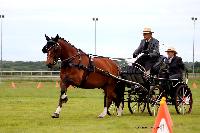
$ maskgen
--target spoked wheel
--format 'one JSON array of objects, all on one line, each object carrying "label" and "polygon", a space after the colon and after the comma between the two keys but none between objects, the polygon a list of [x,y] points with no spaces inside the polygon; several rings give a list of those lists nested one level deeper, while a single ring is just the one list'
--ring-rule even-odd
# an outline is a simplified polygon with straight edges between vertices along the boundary
[{"label": "spoked wheel", "polygon": [[[110,115],[117,115],[117,105],[116,107],[113,101],[112,103],[108,109],[108,110],[107,114]],[[123,111],[124,106],[124,102],[123,101],[120,105]]]},{"label": "spoked wheel", "polygon": [[160,101],[163,95],[163,92],[160,86],[156,86],[152,87],[149,91],[149,92],[147,100],[147,108],[150,115],[151,116],[156,116],[160,105]]},{"label": "spoked wheel", "polygon": [[175,97],[175,108],[177,113],[180,114],[184,114],[182,115],[190,113],[192,110],[192,106],[193,102],[192,95],[190,88],[189,89],[187,85],[180,85],[177,89]]},{"label": "spoked wheel", "polygon": [[132,114],[138,112],[144,112],[144,111],[146,107],[146,103],[145,100],[146,102],[145,98],[141,97],[143,96],[136,95],[138,96],[134,95],[134,99],[133,97],[128,100],[128,106],[129,110],[131,113]]},{"label": "spoked wheel", "polygon": [[108,113],[107,111],[108,115],[117,115],[117,108],[113,102],[112,103],[108,109]]}]

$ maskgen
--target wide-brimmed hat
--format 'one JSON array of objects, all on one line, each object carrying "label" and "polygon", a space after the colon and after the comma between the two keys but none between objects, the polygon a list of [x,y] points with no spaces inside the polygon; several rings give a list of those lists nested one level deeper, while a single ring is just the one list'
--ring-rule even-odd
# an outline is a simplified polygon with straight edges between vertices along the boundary
[{"label": "wide-brimmed hat", "polygon": [[144,28],[143,33],[155,33],[151,31],[151,28]]},{"label": "wide-brimmed hat", "polygon": [[177,54],[177,51],[174,49],[176,48],[170,47],[164,52],[175,52],[173,53]]}]

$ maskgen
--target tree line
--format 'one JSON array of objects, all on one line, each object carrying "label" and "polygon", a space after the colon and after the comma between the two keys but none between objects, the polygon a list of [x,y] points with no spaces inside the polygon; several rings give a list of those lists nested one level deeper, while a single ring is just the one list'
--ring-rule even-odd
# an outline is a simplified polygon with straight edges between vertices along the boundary
[{"label": "tree line", "polygon": [[[50,69],[46,66],[45,61],[30,61],[26,62],[24,61],[3,61],[2,64],[1,70],[4,71],[48,71],[52,70],[55,71],[59,71],[60,69],[60,64],[62,63],[58,62],[58,64],[52,69]],[[185,65],[189,72],[192,72],[193,63],[191,62],[184,62]],[[200,62],[196,62],[195,61],[194,66],[195,69],[194,69],[196,73],[200,73]],[[114,60],[118,63],[116,64],[123,66],[128,64],[125,60],[121,59],[119,60]]]},{"label": "tree line", "polygon": [[[2,62],[2,66],[1,70],[4,71],[47,71],[49,70],[44,61],[33,61],[35,62],[31,61],[26,62],[24,61],[4,61]],[[56,66],[55,69],[52,70],[59,70]]]}]

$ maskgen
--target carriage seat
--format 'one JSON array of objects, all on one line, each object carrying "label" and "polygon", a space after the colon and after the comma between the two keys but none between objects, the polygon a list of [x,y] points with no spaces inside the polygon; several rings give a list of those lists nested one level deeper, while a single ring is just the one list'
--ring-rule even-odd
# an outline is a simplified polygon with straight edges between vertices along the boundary
[{"label": "carriage seat", "polygon": [[150,74],[153,75],[158,75],[162,77],[163,78],[168,78],[168,67],[166,63],[165,62],[166,57],[162,55],[161,54],[157,62],[151,67]]},{"label": "carriage seat", "polygon": [[146,79],[144,78],[145,72],[144,68],[142,68],[142,66],[136,63],[134,63],[131,65],[125,66],[121,68],[121,77],[124,79],[128,80],[142,84],[145,83]]}]

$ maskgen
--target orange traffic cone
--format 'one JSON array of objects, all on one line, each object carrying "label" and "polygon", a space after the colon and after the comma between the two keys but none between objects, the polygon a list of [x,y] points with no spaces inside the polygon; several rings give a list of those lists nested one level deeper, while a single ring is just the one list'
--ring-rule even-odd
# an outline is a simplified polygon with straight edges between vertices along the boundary
[{"label": "orange traffic cone", "polygon": [[197,84],[194,82],[193,81],[192,88],[196,89],[197,88]]},{"label": "orange traffic cone", "polygon": [[172,133],[172,129],[173,123],[169,112],[168,109],[166,102],[166,98],[164,97],[163,97],[160,103],[160,105],[157,116],[155,122],[154,126],[152,130],[152,133]]},{"label": "orange traffic cone", "polygon": [[13,81],[11,84],[11,88],[14,88],[15,90],[16,86],[16,85]]},{"label": "orange traffic cone", "polygon": [[59,88],[60,86],[58,81],[56,81],[56,88]]},{"label": "orange traffic cone", "polygon": [[37,89],[42,88],[42,83],[40,81],[37,86]]}]

